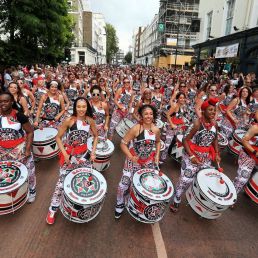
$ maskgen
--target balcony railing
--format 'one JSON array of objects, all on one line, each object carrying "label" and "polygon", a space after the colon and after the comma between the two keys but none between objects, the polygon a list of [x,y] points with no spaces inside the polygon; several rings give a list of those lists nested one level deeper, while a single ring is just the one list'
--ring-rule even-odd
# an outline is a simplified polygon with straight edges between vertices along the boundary
[{"label": "balcony railing", "polygon": [[178,10],[190,12],[198,12],[199,8],[199,6],[195,4],[188,4],[172,3],[168,3],[167,5],[167,9]]},{"label": "balcony railing", "polygon": [[[183,15],[185,16],[182,15],[180,18],[179,23],[182,24],[191,24],[192,18],[191,16],[187,16]],[[166,21],[168,22],[172,22],[177,23],[178,21],[178,16],[176,15],[172,15],[174,16],[166,16]]]}]

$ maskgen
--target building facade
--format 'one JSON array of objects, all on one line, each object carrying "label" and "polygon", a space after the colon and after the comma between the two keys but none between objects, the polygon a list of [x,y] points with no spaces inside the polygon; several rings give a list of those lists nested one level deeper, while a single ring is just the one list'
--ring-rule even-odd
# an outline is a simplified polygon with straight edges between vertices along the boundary
[{"label": "building facade", "polygon": [[208,59],[212,60],[213,64],[212,66],[215,72],[227,69],[231,72],[237,71],[248,72],[257,72],[258,66],[258,36],[257,32],[258,20],[258,1],[256,0],[200,0],[200,4],[199,17],[201,21],[199,43],[194,46],[196,57],[197,67],[204,69],[203,65],[204,61]]}]

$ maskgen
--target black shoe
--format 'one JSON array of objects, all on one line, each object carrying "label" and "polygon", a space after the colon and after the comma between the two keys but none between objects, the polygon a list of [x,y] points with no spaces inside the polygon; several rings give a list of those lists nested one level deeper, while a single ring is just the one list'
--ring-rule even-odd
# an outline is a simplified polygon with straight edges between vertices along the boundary
[{"label": "black shoe", "polygon": [[116,205],[115,210],[115,219],[119,219],[121,216],[123,212],[125,207],[124,204],[120,204],[122,205]]}]

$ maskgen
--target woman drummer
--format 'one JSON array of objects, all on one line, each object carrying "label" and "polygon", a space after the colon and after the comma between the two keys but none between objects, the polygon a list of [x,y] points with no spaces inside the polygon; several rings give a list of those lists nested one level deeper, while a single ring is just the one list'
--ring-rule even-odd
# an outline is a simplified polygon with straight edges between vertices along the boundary
[{"label": "woman drummer", "polygon": [[201,118],[195,120],[193,124],[189,129],[186,135],[183,139],[184,152],[183,152],[181,168],[181,175],[179,181],[177,185],[173,203],[171,204],[170,208],[172,212],[176,212],[178,210],[182,195],[187,189],[192,182],[195,176],[198,171],[204,168],[211,167],[211,160],[215,161],[219,164],[221,159],[220,158],[217,136],[217,124],[214,119],[216,112],[216,107],[217,99],[212,98],[206,101],[201,105],[202,114]]},{"label": "woman drummer", "polygon": [[[93,119],[92,109],[87,99],[83,97],[79,97],[74,101],[73,115],[64,121],[59,129],[56,137],[56,141],[59,147],[60,151],[60,171],[59,178],[55,187],[46,221],[50,225],[55,222],[55,216],[60,204],[63,192],[63,183],[66,175],[71,171],[77,168],[84,167],[90,167],[92,162],[95,158],[95,153],[97,142],[97,131],[95,123]],[[87,142],[89,135],[90,130],[93,135],[93,146],[91,154],[87,151]],[[66,132],[65,142],[63,144],[62,139]]]},{"label": "woman drummer", "polygon": [[[155,125],[155,121],[157,117],[157,110],[153,106],[149,105],[145,105],[139,108],[139,114],[141,118],[141,122],[131,128],[122,140],[120,146],[122,150],[126,155],[126,159],[124,164],[123,173],[122,177],[118,186],[117,195],[117,201],[115,209],[115,218],[119,219],[125,207],[125,200],[128,194],[128,190],[130,186],[134,173],[144,167],[154,168],[154,164],[159,164],[160,146],[160,133],[159,129]],[[156,151],[153,150],[156,146]]]},{"label": "woman drummer", "polygon": [[108,105],[106,102],[102,101],[101,93],[101,89],[99,86],[95,85],[90,89],[91,97],[90,103],[92,108],[93,113],[93,117],[97,127],[98,136],[105,137],[107,136],[108,127],[109,123],[109,110]]},{"label": "woman drummer", "polygon": [[31,152],[32,143],[33,139],[33,128],[29,121],[27,116],[13,108],[15,102],[14,98],[12,94],[8,92],[3,92],[5,93],[0,93],[0,161],[7,160],[13,161],[12,160],[18,161],[24,164],[28,170],[29,178],[29,195],[28,202],[31,203],[35,201],[36,193],[36,185],[35,166],[33,156]]},{"label": "woman drummer", "polygon": [[[242,140],[243,147],[240,151],[238,159],[238,164],[239,166],[237,172],[237,176],[233,182],[237,192],[237,194],[241,192],[243,188],[250,178],[251,175],[254,168],[258,163],[258,139],[254,136],[258,136],[258,124],[253,124],[250,128],[245,135]],[[258,110],[255,115],[256,119],[258,119]]]},{"label": "woman drummer", "polygon": [[[36,127],[40,126],[41,127],[51,127],[58,128],[61,122],[61,117],[64,115],[65,111],[65,107],[63,95],[59,94],[60,87],[58,82],[56,81],[51,81],[49,85],[48,86],[48,92],[41,97],[36,115],[34,125]],[[40,115],[42,120],[40,124],[39,121]]]}]

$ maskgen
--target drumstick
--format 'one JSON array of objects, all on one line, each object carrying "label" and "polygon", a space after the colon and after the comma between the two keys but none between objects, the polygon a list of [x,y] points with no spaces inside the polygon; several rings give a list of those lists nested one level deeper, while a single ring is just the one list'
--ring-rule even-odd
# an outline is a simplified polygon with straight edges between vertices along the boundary
[{"label": "drumstick", "polygon": [[[218,170],[221,174],[223,172],[223,168],[221,168],[219,163],[217,163],[218,167]],[[222,177],[221,175],[220,178],[220,182],[219,180],[220,184],[224,184],[225,182]]]}]

